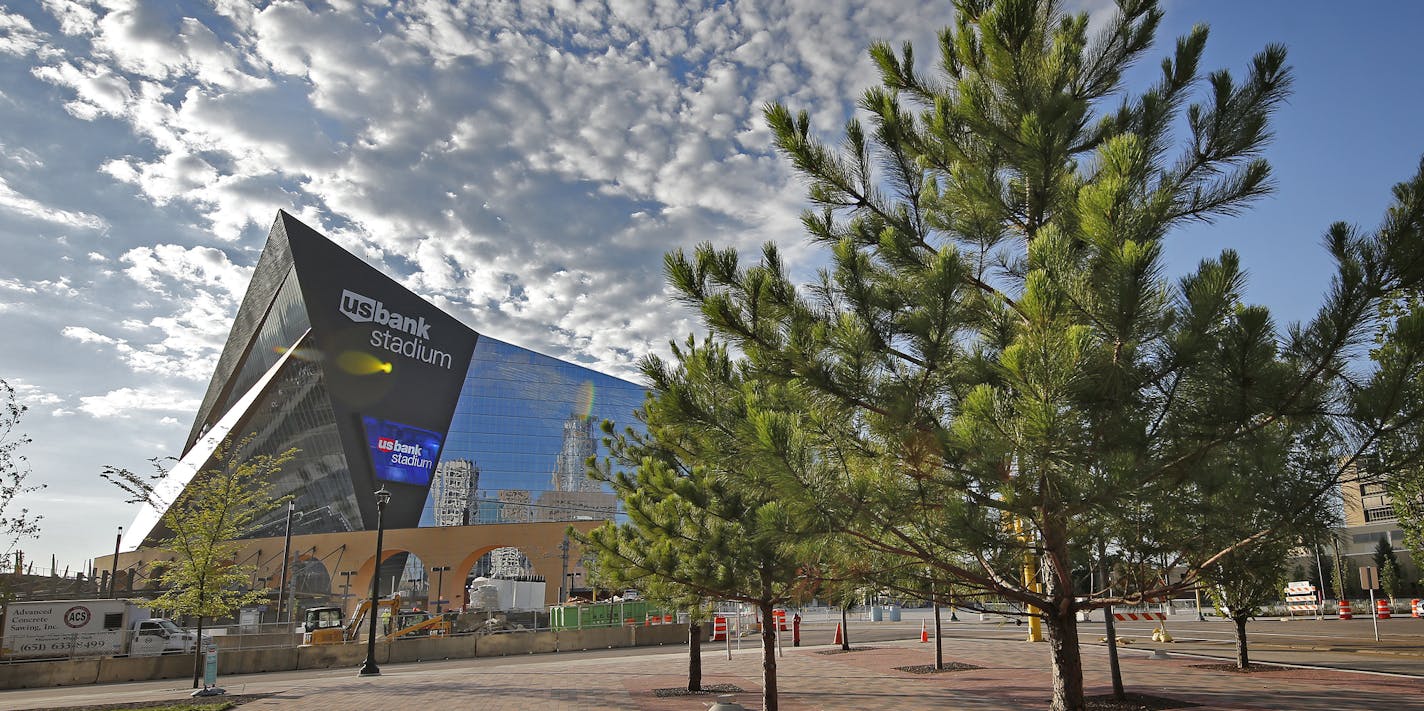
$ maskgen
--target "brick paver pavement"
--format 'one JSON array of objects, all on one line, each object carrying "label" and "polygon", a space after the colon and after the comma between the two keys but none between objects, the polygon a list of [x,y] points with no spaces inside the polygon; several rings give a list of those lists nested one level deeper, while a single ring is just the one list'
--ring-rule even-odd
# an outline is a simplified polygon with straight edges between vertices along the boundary
[{"label": "brick paver pavement", "polygon": [[[241,707],[245,711],[271,709],[440,710],[607,709],[661,711],[704,709],[713,697],[656,698],[653,689],[680,686],[685,682],[685,654],[665,653],[607,656],[576,653],[512,658],[494,658],[385,666],[381,678],[358,679],[350,669],[224,678],[223,683],[232,693],[270,694]],[[821,654],[832,647],[788,649],[779,661],[782,709],[798,710],[923,709],[1001,710],[1047,708],[1049,682],[1047,645],[1001,640],[945,639],[946,660],[974,664],[982,669],[927,675],[908,674],[893,667],[932,663],[934,645],[911,642],[874,643],[871,649],[844,654]],[[1345,708],[1424,709],[1424,681],[1354,672],[1294,669],[1246,675],[1196,668],[1210,661],[1190,658],[1150,659],[1143,650],[1123,650],[1123,669],[1128,690],[1197,703],[1203,711],[1223,709],[1290,709],[1322,711]],[[62,707],[93,703],[181,697],[185,693],[171,682],[0,693],[0,708]],[[724,651],[709,647],[704,654],[704,684],[733,683],[748,691],[734,696],[746,708],[759,708],[760,658],[750,645],[728,659]],[[1090,695],[1109,692],[1104,648],[1084,647],[1084,665]]]}]

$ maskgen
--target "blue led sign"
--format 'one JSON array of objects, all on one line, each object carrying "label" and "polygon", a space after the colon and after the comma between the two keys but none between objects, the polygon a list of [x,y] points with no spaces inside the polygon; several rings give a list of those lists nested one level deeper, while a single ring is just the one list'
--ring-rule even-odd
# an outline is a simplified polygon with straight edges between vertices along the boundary
[{"label": "blue led sign", "polygon": [[399,423],[371,417],[362,417],[376,478],[381,481],[426,486],[430,484],[432,470],[438,457],[442,442],[442,436],[435,432]]}]

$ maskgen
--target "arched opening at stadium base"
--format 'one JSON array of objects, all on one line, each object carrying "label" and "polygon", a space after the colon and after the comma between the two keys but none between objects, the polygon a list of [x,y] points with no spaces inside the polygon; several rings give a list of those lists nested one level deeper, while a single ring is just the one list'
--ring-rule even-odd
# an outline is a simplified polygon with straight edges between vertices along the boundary
[{"label": "arched opening at stadium base", "polygon": [[[464,579],[465,610],[513,616],[531,615],[545,610],[545,580],[535,572],[534,564],[524,551],[511,545],[488,550],[469,563]],[[538,624],[531,618],[528,624]]]},{"label": "arched opening at stadium base", "polygon": [[293,619],[300,620],[306,608],[319,607],[341,603],[340,598],[332,595],[332,579],[324,564],[315,558],[305,557],[294,561],[290,574],[292,597]]},{"label": "arched opening at stadium base", "polygon": [[[383,599],[399,593],[401,608],[425,607],[430,597],[430,570],[426,570],[426,563],[410,550],[394,549],[382,550],[380,565],[376,570],[376,595]],[[370,578],[366,577],[372,565],[372,559],[367,559],[359,568],[363,572],[352,578],[349,594],[354,605],[370,597]],[[344,590],[346,584],[336,584]]]},{"label": "arched opening at stadium base", "polygon": [[380,566],[378,573],[380,595],[383,599],[397,593],[401,598],[403,608],[424,608],[428,605],[430,588],[429,571],[425,563],[417,554],[403,550],[394,553],[385,559]]}]

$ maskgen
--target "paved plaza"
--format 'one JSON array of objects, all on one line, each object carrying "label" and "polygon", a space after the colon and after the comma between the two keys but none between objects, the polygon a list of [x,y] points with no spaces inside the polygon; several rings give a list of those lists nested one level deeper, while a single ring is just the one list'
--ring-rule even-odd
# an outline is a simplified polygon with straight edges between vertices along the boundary
[{"label": "paved plaza", "polygon": [[[475,709],[497,711],[521,709],[639,709],[649,711],[704,709],[715,697],[657,697],[653,690],[685,684],[685,648],[672,647],[387,665],[378,679],[358,679],[350,669],[226,677],[221,682],[232,694],[261,695],[241,709]],[[1047,708],[1049,683],[1047,645],[1024,643],[1006,634],[945,638],[945,660],[982,668],[929,675],[900,672],[895,667],[932,663],[934,645],[909,640],[867,641],[865,651],[827,654],[834,646],[786,648],[779,664],[783,709],[951,709],[984,710]],[[1318,669],[1285,669],[1246,675],[1199,668],[1213,660],[1196,657],[1191,644],[1173,650],[1167,659],[1151,659],[1149,649],[1129,648],[1121,652],[1127,690],[1198,704],[1200,709],[1257,709],[1334,710],[1342,708],[1424,709],[1424,680],[1386,674]],[[56,708],[182,698],[188,693],[183,682],[168,681],[0,693],[0,707],[9,709]],[[704,649],[704,684],[733,684],[747,690],[734,698],[748,708],[759,708],[760,659],[751,639],[729,661],[723,648]],[[1084,647],[1084,666],[1090,695],[1109,692],[1105,647],[1089,644]],[[1424,675],[1424,657],[1396,650],[1395,659]],[[1345,652],[1314,652],[1314,659],[1349,659]]]}]

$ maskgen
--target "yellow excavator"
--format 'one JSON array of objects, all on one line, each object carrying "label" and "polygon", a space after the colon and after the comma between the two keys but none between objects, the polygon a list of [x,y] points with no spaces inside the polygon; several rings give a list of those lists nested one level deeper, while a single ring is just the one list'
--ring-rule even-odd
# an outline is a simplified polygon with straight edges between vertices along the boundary
[{"label": "yellow excavator", "polygon": [[[305,614],[303,645],[316,645],[339,644],[358,641],[366,627],[364,618],[370,611],[370,600],[360,602],[349,621],[343,623],[341,607],[320,607],[308,609]],[[449,634],[453,627],[445,615],[433,616],[421,611],[400,611],[401,598],[397,595],[390,598],[378,601],[377,620],[378,638],[396,639],[406,636],[437,635]]]}]

